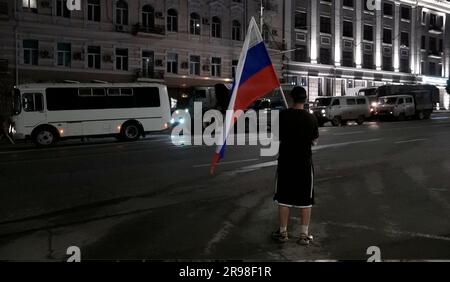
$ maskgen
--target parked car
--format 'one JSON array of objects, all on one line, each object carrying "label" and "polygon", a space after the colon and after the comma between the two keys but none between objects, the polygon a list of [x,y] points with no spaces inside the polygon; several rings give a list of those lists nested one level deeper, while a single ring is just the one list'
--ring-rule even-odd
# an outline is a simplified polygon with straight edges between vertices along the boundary
[{"label": "parked car", "polygon": [[351,96],[344,96],[340,97],[329,97],[317,98],[314,104],[310,109],[310,112],[316,116],[320,127],[323,125],[330,120],[333,126],[346,125],[348,121],[356,121],[358,125],[362,125],[366,119],[370,118],[370,102],[367,97]]},{"label": "parked car", "polygon": [[400,120],[404,120],[409,117],[414,117],[416,113],[416,107],[413,96],[409,95],[397,95],[395,96],[385,96],[379,99],[377,108],[376,109],[376,116],[380,118],[390,117],[399,119]]}]

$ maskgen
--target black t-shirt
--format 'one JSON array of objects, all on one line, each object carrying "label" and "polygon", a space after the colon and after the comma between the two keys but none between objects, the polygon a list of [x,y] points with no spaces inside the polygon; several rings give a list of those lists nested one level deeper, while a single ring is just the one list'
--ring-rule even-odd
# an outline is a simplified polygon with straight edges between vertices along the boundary
[{"label": "black t-shirt", "polygon": [[291,160],[299,158],[308,159],[306,158],[311,158],[312,154],[311,148],[313,141],[319,137],[318,124],[316,117],[305,110],[293,109],[288,109],[280,112],[279,123],[279,138],[280,142],[279,157],[279,161],[285,160]]}]

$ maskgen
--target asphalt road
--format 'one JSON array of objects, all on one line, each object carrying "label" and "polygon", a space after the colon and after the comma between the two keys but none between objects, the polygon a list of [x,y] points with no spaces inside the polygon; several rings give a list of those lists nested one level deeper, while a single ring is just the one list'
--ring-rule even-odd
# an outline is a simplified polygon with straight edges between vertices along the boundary
[{"label": "asphalt road", "polygon": [[330,127],[321,128],[319,145],[314,152],[316,175],[316,202],[310,229],[316,239],[311,246],[303,247],[294,244],[299,232],[299,218],[294,213],[290,230],[292,241],[282,245],[272,242],[269,235],[277,226],[277,211],[272,199],[276,161],[275,157],[260,157],[260,146],[230,146],[215,176],[207,174],[215,147],[174,144],[169,135],[156,134],[135,143],[122,143],[103,139],[82,143],[77,141],[67,142],[50,149],[36,149],[27,143],[14,146],[0,145],[0,260],[65,260],[68,246],[79,246],[82,259],[132,260],[173,259],[231,259],[282,261],[352,259],[364,260],[368,258],[366,251],[369,246],[379,246],[382,259],[403,260],[439,260],[450,259],[450,114],[437,114],[427,121],[368,123],[362,126]]}]

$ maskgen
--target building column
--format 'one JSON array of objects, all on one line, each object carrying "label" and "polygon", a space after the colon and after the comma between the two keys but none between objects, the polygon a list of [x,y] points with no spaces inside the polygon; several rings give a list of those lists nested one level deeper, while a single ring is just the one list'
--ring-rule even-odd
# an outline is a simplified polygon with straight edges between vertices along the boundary
[{"label": "building column", "polygon": [[375,38],[376,42],[375,47],[375,60],[376,70],[381,70],[382,68],[382,11],[378,9],[375,10],[376,20],[376,34]]},{"label": "building column", "polygon": [[341,25],[342,25],[341,12],[342,7],[341,2],[343,0],[335,0],[334,3],[334,8],[335,14],[334,21],[335,25],[334,34],[335,39],[334,46],[335,47],[334,52],[335,50],[334,58],[335,66],[341,66],[341,62],[342,50],[341,46],[342,42],[342,38]]},{"label": "building column", "polygon": [[320,21],[320,17],[318,15],[318,1],[321,1],[319,0],[311,0],[311,13],[310,17],[311,23],[311,30],[310,35],[311,39],[310,44],[311,44],[310,49],[311,64],[317,64],[318,46],[317,41],[320,36],[320,31],[318,27]]},{"label": "building column", "polygon": [[399,72],[400,62],[400,3],[395,2],[395,15],[393,21],[394,19],[394,34],[393,55],[393,62],[394,70],[395,72]]},{"label": "building column", "polygon": [[448,16],[450,13],[444,15],[444,29],[443,34],[444,34],[443,38],[444,44],[443,49],[444,47],[444,59],[443,63],[444,69],[443,73],[445,76],[445,78],[450,79],[450,20]]},{"label": "building column", "polygon": [[416,74],[418,75],[423,74],[422,66],[421,62],[422,56],[421,48],[422,34],[423,27],[421,22],[422,20],[422,8],[418,6],[416,8],[416,30],[414,31],[416,34],[416,55],[415,62]]},{"label": "building column", "polygon": [[356,68],[362,68],[362,59],[363,29],[363,25],[362,16],[363,12],[362,1],[356,1],[356,24],[355,22],[356,27],[356,31],[355,46],[356,46],[355,51],[355,60]]},{"label": "building column", "polygon": [[[295,9],[293,9],[292,5],[294,1],[283,1],[283,2],[285,6],[284,14],[285,18],[283,20],[285,34],[283,35],[285,40],[286,48],[286,50],[290,50],[294,48],[295,44],[293,44],[293,39],[295,36],[293,37],[293,28],[295,24],[294,20],[296,16],[293,16],[293,13],[295,13]],[[288,55],[292,60],[292,54],[288,54]]]},{"label": "building column", "polygon": [[[417,74],[416,57],[418,52],[420,52],[420,46],[417,46],[417,38],[420,38],[419,32],[416,29],[416,22],[417,18],[416,16],[417,10],[415,6],[411,8],[411,17],[410,24],[411,22],[410,37],[410,52],[409,57],[410,55],[410,64],[411,74]],[[419,35],[418,37],[416,36]]]}]

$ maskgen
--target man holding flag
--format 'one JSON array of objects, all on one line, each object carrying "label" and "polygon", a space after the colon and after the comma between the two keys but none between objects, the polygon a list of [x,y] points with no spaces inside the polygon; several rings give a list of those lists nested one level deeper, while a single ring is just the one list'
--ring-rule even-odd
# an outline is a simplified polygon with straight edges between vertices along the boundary
[{"label": "man holding flag", "polygon": [[[279,204],[280,220],[280,229],[273,233],[272,237],[278,241],[283,242],[288,241],[287,230],[287,223],[289,216],[289,207],[296,207],[301,208],[302,221],[301,232],[299,243],[303,245],[309,244],[312,239],[308,232],[309,219],[311,212],[311,207],[314,202],[313,193],[313,171],[311,157],[311,145],[318,136],[318,129],[317,122],[314,117],[303,109],[306,99],[306,91],[300,87],[295,87],[292,94],[295,103],[294,108],[283,111],[280,115],[280,151],[277,182],[277,189],[274,199]],[[222,143],[218,144],[209,173],[213,174],[219,162],[224,156],[228,136],[240,114],[255,101],[271,92],[276,88],[280,88],[286,107],[288,106],[263,39],[254,18],[252,18],[240,57],[229,106],[225,119],[225,125],[221,138]]]}]

